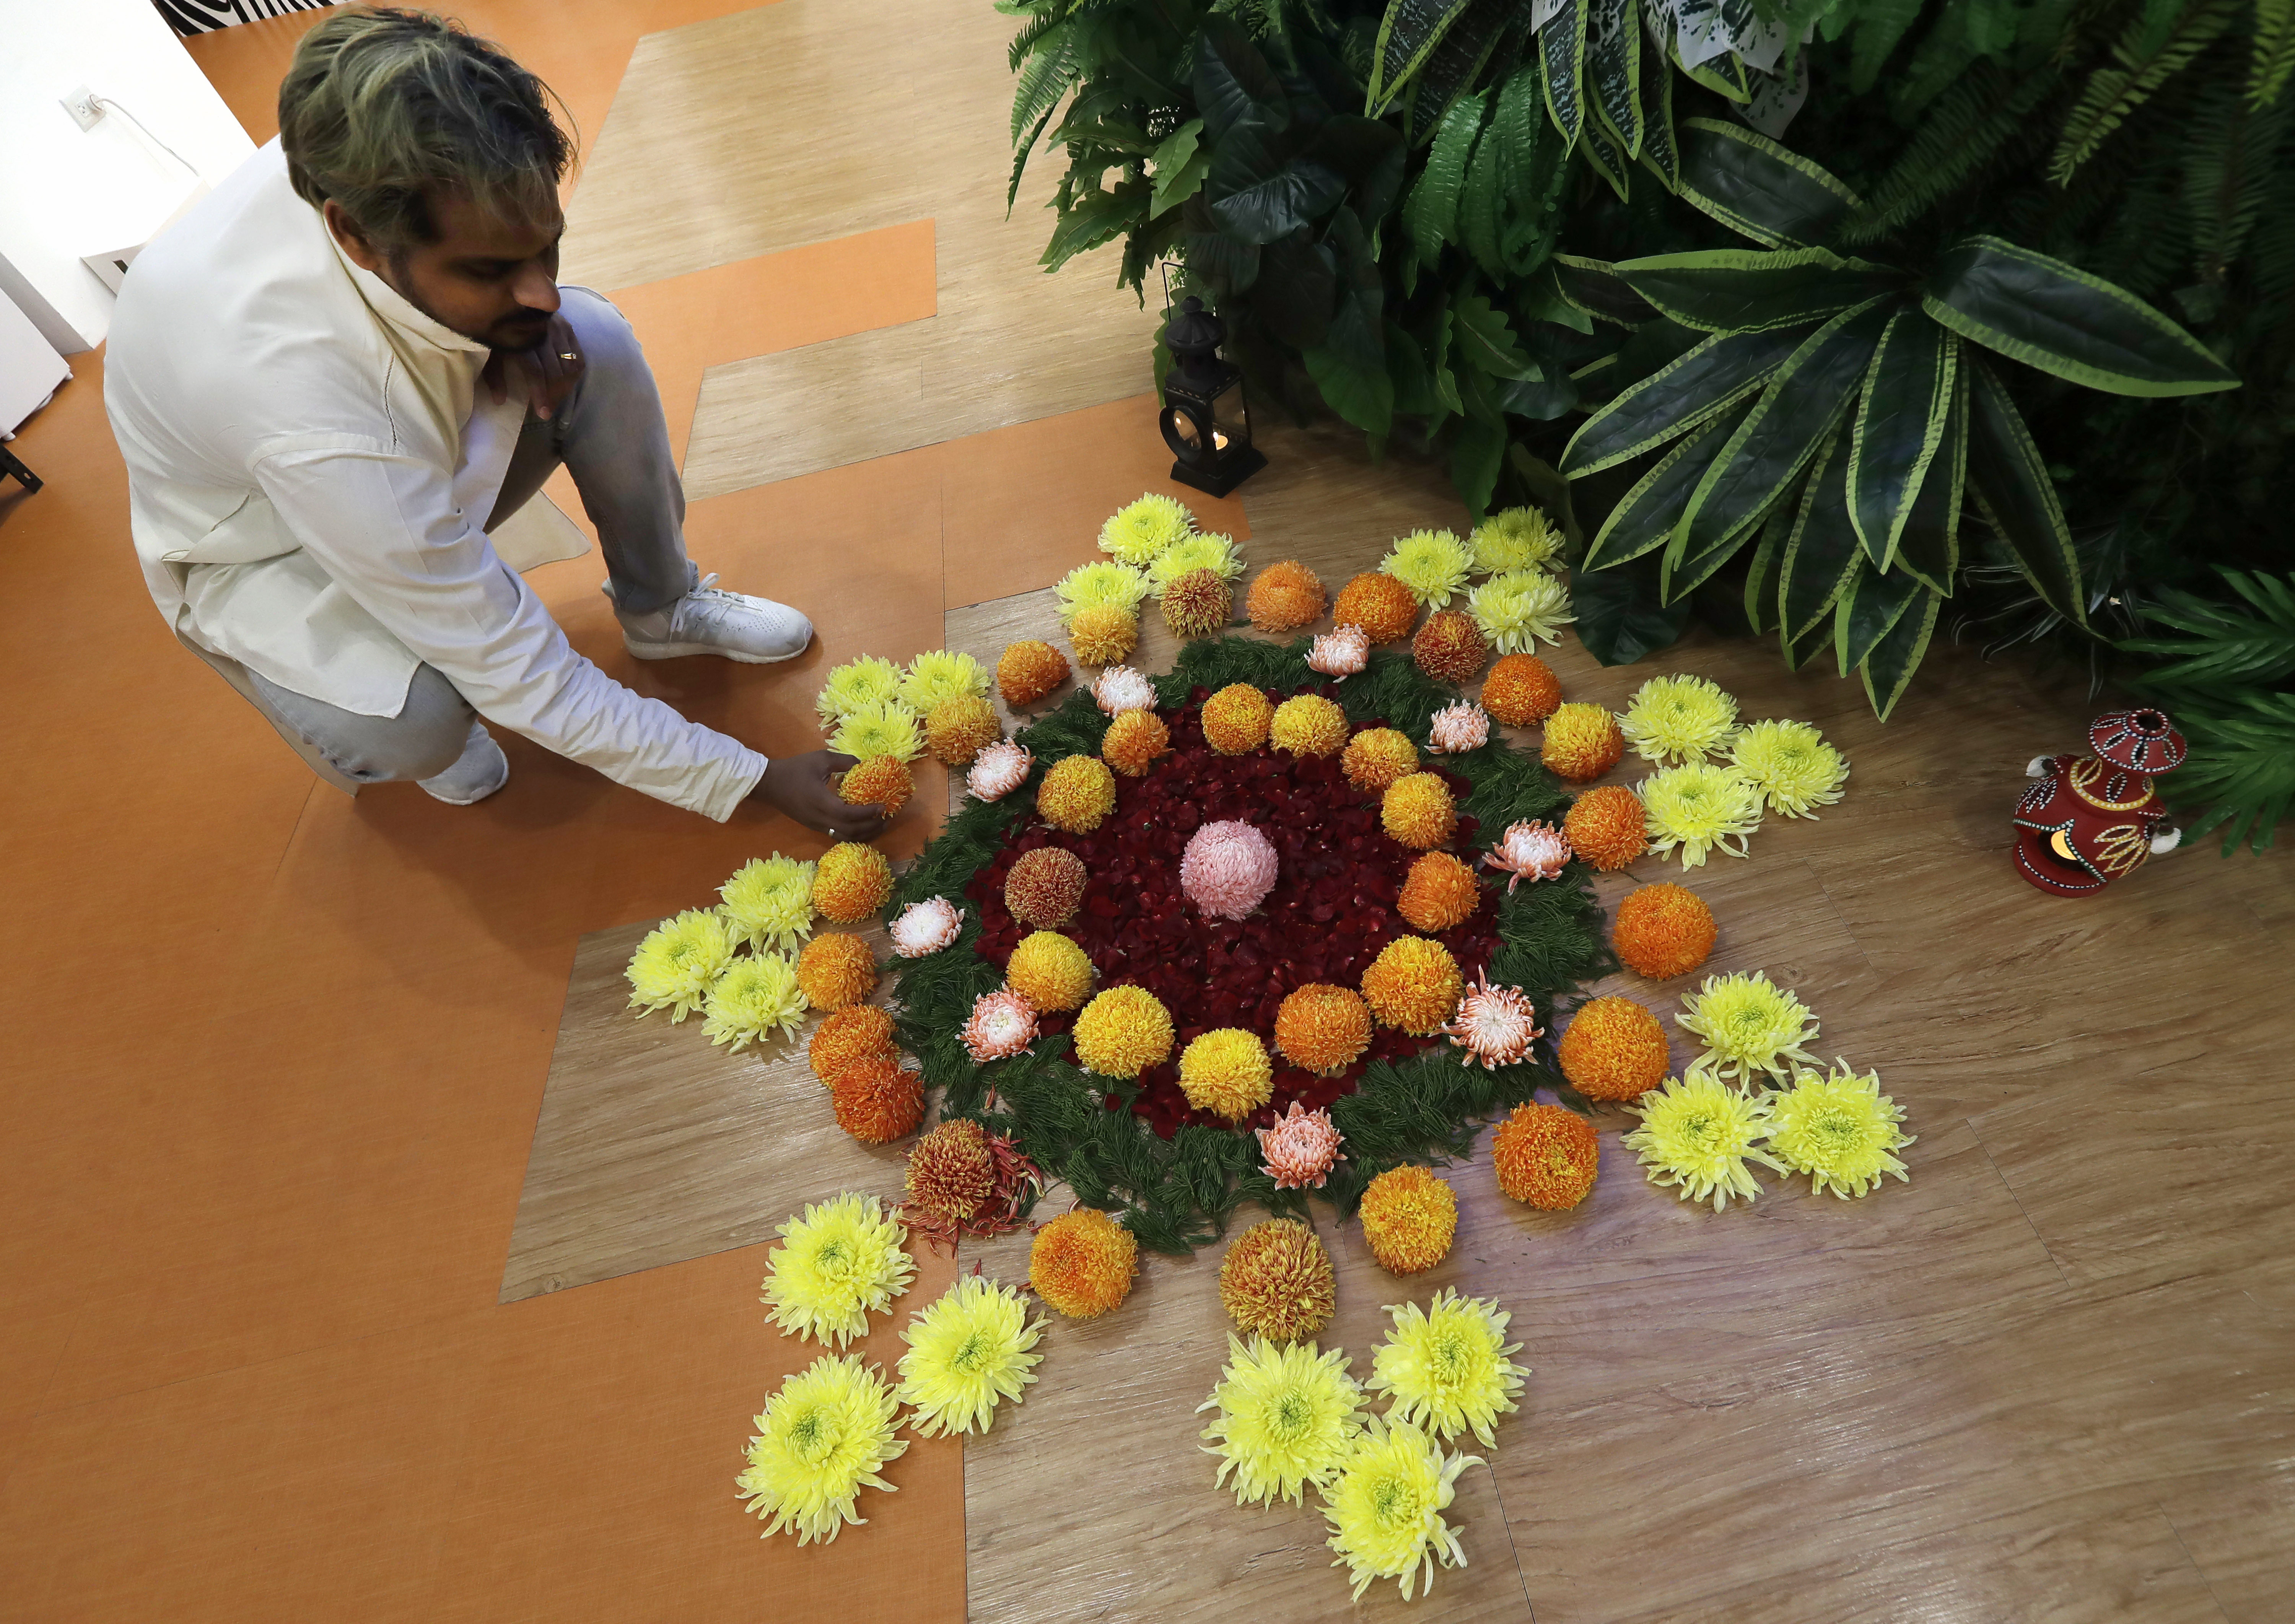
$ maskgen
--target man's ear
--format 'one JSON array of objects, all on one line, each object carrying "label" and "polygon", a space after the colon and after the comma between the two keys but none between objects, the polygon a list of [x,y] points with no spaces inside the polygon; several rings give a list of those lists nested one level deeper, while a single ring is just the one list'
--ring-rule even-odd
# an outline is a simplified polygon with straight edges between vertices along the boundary
[{"label": "man's ear", "polygon": [[338,201],[329,198],[322,205],[323,216],[330,231],[349,257],[362,268],[380,276],[383,271],[385,257]]}]

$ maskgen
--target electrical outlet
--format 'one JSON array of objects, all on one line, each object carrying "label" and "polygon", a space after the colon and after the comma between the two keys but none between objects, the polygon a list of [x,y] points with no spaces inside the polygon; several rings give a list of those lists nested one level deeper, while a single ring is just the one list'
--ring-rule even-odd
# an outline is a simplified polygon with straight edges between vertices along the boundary
[{"label": "electrical outlet", "polygon": [[103,110],[89,86],[82,85],[61,99],[61,104],[83,131],[91,129],[103,117]]}]

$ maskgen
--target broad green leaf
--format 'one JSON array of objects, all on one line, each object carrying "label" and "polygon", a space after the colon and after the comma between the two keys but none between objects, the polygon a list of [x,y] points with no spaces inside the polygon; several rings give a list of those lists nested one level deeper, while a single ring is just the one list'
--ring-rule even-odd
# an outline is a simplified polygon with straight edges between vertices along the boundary
[{"label": "broad green leaf", "polygon": [[1459,99],[1446,113],[1420,176],[1405,202],[1402,218],[1419,261],[1431,264],[1439,257],[1442,246],[1454,238],[1458,204],[1469,158],[1482,123],[1484,103],[1480,96]]},{"label": "broad green leaf", "polygon": [[1455,343],[1455,322],[1446,299],[1438,303],[1432,312],[1428,351],[1432,388],[1439,407],[1450,415],[1461,414],[1465,409],[1451,362]]},{"label": "broad green leaf", "polygon": [[1638,93],[1642,32],[1638,0],[1587,0],[1588,36],[1586,74],[1593,87],[1593,98],[1624,147],[1628,160],[1639,155],[1645,140],[1645,117]]},{"label": "broad green leaf", "polygon": [[1326,402],[1342,419],[1376,437],[1389,434],[1397,401],[1394,382],[1385,365],[1366,369],[1351,357],[1328,346],[1311,348],[1303,353],[1303,361]]},{"label": "broad green leaf", "polygon": [[1230,17],[1215,13],[1205,18],[1196,44],[1193,89],[1205,127],[1215,144],[1224,139],[1233,126],[1255,113],[1265,122],[1278,125],[1288,123],[1288,99],[1281,84],[1244,29]]},{"label": "broad green leaf", "polygon": [[1725,553],[1793,483],[1846,414],[1888,317],[1877,300],[1836,316],[1813,334],[1783,363],[1687,504],[1668,555],[1674,580],[1702,580],[1701,562],[1718,551]]},{"label": "broad green leaf", "polygon": [[1868,562],[1858,574],[1850,589],[1843,593],[1835,605],[1835,646],[1842,677],[1859,668],[1915,599],[1925,595],[1928,589],[1906,571],[1882,572]]},{"label": "broad green leaf", "polygon": [[1502,424],[1488,423],[1470,416],[1459,424],[1452,443],[1450,469],[1453,484],[1469,510],[1472,520],[1477,524],[1487,514],[1506,447],[1507,437]]},{"label": "broad green leaf", "polygon": [[1367,92],[1366,110],[1374,115],[1385,110],[1406,86],[1450,29],[1474,4],[1475,0],[1393,0],[1380,22],[1374,47],[1370,83]]},{"label": "broad green leaf", "polygon": [[1200,187],[1210,167],[1210,152],[1200,145],[1203,119],[1190,119],[1158,145],[1150,159],[1155,188],[1150,207],[1150,218],[1157,217],[1185,200]]},{"label": "broad green leaf", "polygon": [[1559,466],[1572,477],[1595,472],[1652,450],[1665,440],[1740,401],[1760,388],[1815,330],[1813,325],[1748,333],[1711,335],[1670,363],[1619,394],[1580,427],[1566,448]]},{"label": "broad green leaf", "polygon": [[1681,181],[1681,163],[1672,110],[1672,75],[1670,64],[1662,53],[1639,74],[1638,93],[1642,105],[1644,131],[1640,161],[1655,174],[1670,191],[1678,191]]},{"label": "broad green leaf", "polygon": [[1897,620],[1891,631],[1867,656],[1861,667],[1863,683],[1876,717],[1884,722],[1913,680],[1932,640],[1943,601],[1941,595],[1928,592]]},{"label": "broad green leaf", "polygon": [[1576,385],[1565,376],[1531,379],[1491,379],[1487,394],[1494,405],[1506,413],[1540,421],[1550,421],[1577,408],[1580,400]]},{"label": "broad green leaf", "polygon": [[1670,449],[1619,500],[1598,530],[1580,567],[1596,571],[1638,556],[1670,540],[1686,502],[1751,406],[1751,403],[1725,412],[1692,431]]},{"label": "broad green leaf", "polygon": [[[1384,282],[1375,253],[1353,210],[1342,207],[1335,212],[1325,244],[1335,257],[1337,277],[1337,300],[1325,344],[1359,373],[1386,378],[1384,326]],[[1384,427],[1373,432],[1386,433]]]},{"label": "broad green leaf", "polygon": [[1901,309],[1892,315],[1866,376],[1852,429],[1848,475],[1851,513],[1869,559],[1877,567],[1889,568],[1899,530],[1941,442],[1956,374],[1958,339],[1915,310]]},{"label": "broad green leaf", "polygon": [[1743,593],[1743,608],[1753,632],[1760,634],[1776,629],[1778,595],[1777,589],[1785,546],[1798,518],[1798,505],[1782,502],[1775,506],[1764,526],[1749,567]]},{"label": "broad green leaf", "polygon": [[1413,416],[1429,416],[1438,408],[1433,389],[1431,371],[1418,341],[1398,323],[1390,319],[1384,322],[1385,351],[1393,393],[1392,412]]},{"label": "broad green leaf", "polygon": [[1537,367],[1521,349],[1504,315],[1486,297],[1475,295],[1456,301],[1452,307],[1456,338],[1462,357],[1482,371],[1499,378],[1534,380],[1540,376]]},{"label": "broad green leaf", "polygon": [[1062,213],[1041,261],[1048,272],[1058,270],[1068,258],[1108,242],[1126,230],[1147,197],[1148,183],[1144,179],[1125,181],[1111,192],[1087,193],[1071,208]]},{"label": "broad green leaf", "polygon": [[1848,516],[1846,489],[1846,453],[1838,430],[1819,451],[1784,546],[1778,571],[1777,625],[1789,662],[1798,668],[1794,648],[1821,627],[1830,633],[1830,612],[1865,563]]},{"label": "broad green leaf", "polygon": [[1959,530],[1964,503],[1969,436],[1968,387],[1965,371],[1958,366],[1937,454],[1901,521],[1885,567],[1911,574],[1932,590],[1948,597],[1953,592],[1959,567]]},{"label": "broad green leaf", "polygon": [[1267,245],[1261,249],[1260,273],[1251,305],[1257,322],[1283,344],[1301,352],[1325,343],[1337,298],[1337,273],[1333,252],[1327,245],[1313,243],[1303,233]]},{"label": "broad green leaf", "polygon": [[1199,192],[1181,204],[1182,249],[1189,274],[1203,280],[1216,293],[1233,294],[1254,287],[1260,273],[1262,251],[1258,247],[1238,241],[1220,231]]},{"label": "broad green leaf", "polygon": [[1580,557],[1584,539],[1575,517],[1569,480],[1517,442],[1508,447],[1507,462],[1534,502],[1562,527],[1569,557]]},{"label": "broad green leaf", "polygon": [[1770,248],[1817,245],[1858,201],[1855,193],[1830,172],[1742,125],[1705,118],[1686,119],[1680,183],[1679,194],[1725,225]]},{"label": "broad green leaf", "polygon": [[2076,624],[2086,624],[2085,596],[2081,590],[2078,560],[2053,481],[2020,413],[1989,367],[1964,355],[1963,364],[1969,375],[1967,480],[1989,524],[2000,535],[2046,603]]},{"label": "broad green leaf", "polygon": [[1573,574],[1571,584],[1574,624],[1572,628],[1581,647],[1605,665],[1632,664],[1678,640],[1691,612],[1687,605],[1668,608],[1659,598],[1654,570],[1638,563],[1618,568]]},{"label": "broad green leaf", "polygon": [[1825,318],[1902,289],[1907,279],[1896,270],[1814,248],[1767,252],[1744,249],[1700,250],[1617,262],[1610,271],[1661,312],[1688,326],[1709,331],[1737,332],[1793,325]]},{"label": "broad green leaf", "polygon": [[1964,338],[2068,380],[2106,392],[2138,396],[2176,396],[2236,388],[2241,380],[2190,333],[2127,290],[2064,263],[1997,239],[1980,236],[1961,243],[1943,256],[1927,278],[1922,304],[1930,315]]},{"label": "broad green leaf", "polygon": [[1570,146],[1576,146],[1584,126],[1583,71],[1586,38],[1585,17],[1580,0],[1562,0],[1559,7],[1538,33],[1548,117]]},{"label": "broad green leaf", "polygon": [[1240,240],[1263,247],[1304,228],[1327,212],[1345,192],[1345,180],[1336,171],[1307,158],[1289,156],[1296,143],[1289,131],[1269,126],[1255,115],[1236,123],[1216,147],[1204,190],[1218,225]]},{"label": "broad green leaf", "polygon": [[1316,129],[1304,156],[1337,172],[1352,184],[1361,181],[1391,155],[1398,153],[1404,144],[1400,132],[1390,123],[1354,115],[1338,115],[1325,118]]}]

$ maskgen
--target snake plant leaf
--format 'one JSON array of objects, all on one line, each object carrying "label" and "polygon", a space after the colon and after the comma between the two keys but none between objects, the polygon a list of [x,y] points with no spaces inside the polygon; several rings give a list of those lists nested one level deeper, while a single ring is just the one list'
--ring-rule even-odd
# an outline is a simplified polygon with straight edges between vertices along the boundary
[{"label": "snake plant leaf", "polygon": [[1211,151],[1201,144],[1202,118],[1192,118],[1182,125],[1156,147],[1149,160],[1155,182],[1149,218],[1158,217],[1197,192],[1209,170]]},{"label": "snake plant leaf", "polygon": [[[1780,644],[1785,664],[1789,671],[1799,671],[1821,651],[1831,647],[1834,641],[1832,618],[1828,614],[1799,637],[1788,637],[1780,630]],[[1865,568],[1861,553],[1852,553],[1851,570]]]},{"label": "snake plant leaf", "polygon": [[1743,595],[1743,608],[1752,632],[1758,635],[1776,629],[1778,600],[1778,583],[1785,544],[1798,518],[1798,504],[1782,502],[1775,506],[1764,524],[1747,572]]},{"label": "snake plant leaf", "polygon": [[1477,0],[1393,0],[1380,22],[1374,45],[1371,77],[1367,94],[1366,111],[1373,115],[1384,111],[1407,86],[1448,32]]},{"label": "snake plant leaf", "polygon": [[1752,84],[1745,68],[1734,52],[1727,52],[1695,65],[1689,64],[1680,58],[1677,49],[1675,63],[1686,76],[1741,106],[1750,102],[1752,97]]},{"label": "snake plant leaf", "polygon": [[1288,98],[1280,82],[1246,32],[1230,17],[1215,13],[1205,18],[1197,41],[1193,86],[1199,111],[1214,145],[1224,140],[1237,124],[1254,115],[1278,128],[1289,122]]},{"label": "snake plant leaf", "polygon": [[1404,204],[1403,222],[1419,261],[1431,264],[1438,258],[1443,244],[1454,239],[1458,200],[1473,146],[1481,128],[1485,106],[1480,95],[1460,99],[1445,113],[1423,170]]},{"label": "snake plant leaf", "polygon": [[1324,215],[1345,194],[1346,180],[1337,171],[1308,157],[1293,155],[1299,143],[1294,131],[1270,124],[1256,113],[1235,122],[1217,145],[1204,190],[1219,226],[1244,241],[1263,247],[1299,231]]},{"label": "snake plant leaf", "polygon": [[1727,411],[1694,429],[1671,448],[1619,500],[1598,530],[1580,565],[1581,572],[1600,570],[1638,557],[1670,540],[1687,501],[1752,405],[1751,401]]},{"label": "snake plant leaf", "polygon": [[2128,396],[2177,396],[2238,388],[2239,379],[2188,331],[2125,290],[2056,259],[1995,238],[1979,235],[1956,246],[1936,262],[1923,289],[1923,306],[1932,318],[1966,339],[2074,383]]},{"label": "snake plant leaf", "polygon": [[1749,249],[1698,250],[1617,262],[1608,269],[1657,310],[1690,327],[1718,333],[1758,331],[1817,321],[1902,289],[1907,280],[1901,273],[1858,259],[1843,257],[1820,247],[1766,252]]},{"label": "snake plant leaf", "polygon": [[1591,107],[1580,132],[1578,151],[1590,167],[1610,184],[1621,201],[1629,200],[1629,178],[1632,167],[1617,135],[1597,104]]},{"label": "snake plant leaf", "polygon": [[1915,309],[1900,308],[1891,316],[1867,372],[1854,420],[1848,474],[1851,517],[1871,561],[1883,569],[1890,567],[1899,531],[1942,441],[1956,376],[1958,339]]},{"label": "snake plant leaf", "polygon": [[1638,88],[1642,33],[1638,0],[1586,0],[1588,37],[1586,70],[1593,87],[1593,99],[1625,149],[1628,160],[1638,156],[1645,143],[1646,119]]},{"label": "snake plant leaf", "polygon": [[1865,658],[1859,669],[1866,695],[1877,718],[1884,722],[1911,682],[1932,640],[1944,599],[1941,594],[1927,591],[1898,618],[1890,631]]},{"label": "snake plant leaf", "polygon": [[1586,38],[1586,20],[1580,0],[1564,0],[1538,34],[1548,115],[1570,147],[1576,147],[1585,123],[1583,74]]},{"label": "snake plant leaf", "polygon": [[1819,447],[1846,416],[1886,322],[1888,312],[1877,300],[1842,313],[1823,325],[1782,363],[1686,505],[1669,551],[1670,578],[1677,593],[1702,580],[1800,477]]},{"label": "snake plant leaf", "polygon": [[1834,227],[1860,202],[1856,193],[1827,170],[1750,128],[1718,120],[1695,118],[1685,120],[1679,194],[1727,227],[1769,248],[1816,246],[1829,238]]},{"label": "snake plant leaf", "polygon": [[1951,596],[1959,567],[1959,530],[1964,498],[1969,433],[1968,388],[1965,370],[1956,367],[1953,391],[1937,453],[1900,523],[1883,567],[1909,573],[1940,595]]},{"label": "snake plant leaf", "polygon": [[1796,649],[1819,627],[1829,629],[1830,614],[1865,563],[1848,517],[1846,485],[1847,453],[1837,428],[1818,452],[1783,547],[1777,572],[1777,623],[1787,661],[1796,668],[1808,655],[1794,658]]},{"label": "snake plant leaf", "polygon": [[1986,519],[2010,549],[2036,590],[2049,607],[2077,624],[2086,624],[2086,609],[2077,557],[2053,481],[2020,413],[1989,367],[1964,355],[1964,368],[1969,372],[1967,481]]},{"label": "snake plant leaf", "polygon": [[1649,451],[1668,439],[1737,403],[1760,387],[1816,330],[1814,324],[1752,332],[1709,335],[1676,360],[1619,394],[1580,427],[1564,453],[1559,467],[1572,477],[1595,472]]},{"label": "snake plant leaf", "polygon": [[1861,667],[1915,599],[1928,592],[1928,589],[1907,571],[1883,571],[1872,566],[1869,559],[1835,604],[1834,636],[1840,674],[1844,677]]},{"label": "snake plant leaf", "polygon": [[1557,291],[1570,303],[1593,317],[1631,328],[1658,318],[1662,313],[1616,273],[1616,267],[1608,263],[1572,255],[1556,254],[1552,262]]},{"label": "snake plant leaf", "polygon": [[1444,35],[1417,72],[1409,103],[1411,127],[1423,135],[1438,127],[1440,119],[1460,95],[1479,78],[1515,10],[1515,0],[1473,0],[1473,4]]},{"label": "snake plant leaf", "polygon": [[1643,134],[1640,161],[1656,174],[1669,191],[1678,191],[1681,182],[1681,160],[1672,110],[1672,74],[1662,56],[1638,75],[1638,94],[1642,105]]},{"label": "snake plant leaf", "polygon": [[1687,605],[1669,607],[1660,600],[1654,570],[1639,564],[1573,575],[1571,585],[1572,611],[1577,617],[1572,628],[1581,647],[1604,665],[1631,664],[1678,640],[1691,613]]}]

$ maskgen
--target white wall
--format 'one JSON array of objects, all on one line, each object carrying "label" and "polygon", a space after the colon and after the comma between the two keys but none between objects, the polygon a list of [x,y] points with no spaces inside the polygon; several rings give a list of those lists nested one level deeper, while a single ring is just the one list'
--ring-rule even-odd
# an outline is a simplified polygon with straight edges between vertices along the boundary
[{"label": "white wall", "polygon": [[81,256],[134,243],[161,223],[192,188],[193,175],[147,142],[116,109],[83,132],[60,102],[80,85],[124,106],[213,186],[252,153],[252,143],[149,0],[0,0],[0,292],[9,292],[59,349],[69,354],[99,344],[109,328],[113,295],[80,261]]}]

